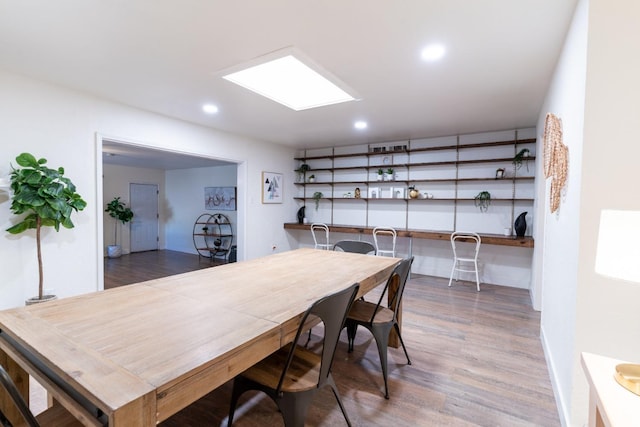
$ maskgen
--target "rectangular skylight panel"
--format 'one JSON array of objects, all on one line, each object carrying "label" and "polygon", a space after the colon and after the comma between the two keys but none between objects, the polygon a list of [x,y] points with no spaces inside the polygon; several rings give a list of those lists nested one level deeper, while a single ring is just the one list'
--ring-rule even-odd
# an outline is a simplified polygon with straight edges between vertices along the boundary
[{"label": "rectangular skylight panel", "polygon": [[352,96],[329,80],[293,56],[290,55],[223,76],[226,79],[297,111],[354,100]]}]

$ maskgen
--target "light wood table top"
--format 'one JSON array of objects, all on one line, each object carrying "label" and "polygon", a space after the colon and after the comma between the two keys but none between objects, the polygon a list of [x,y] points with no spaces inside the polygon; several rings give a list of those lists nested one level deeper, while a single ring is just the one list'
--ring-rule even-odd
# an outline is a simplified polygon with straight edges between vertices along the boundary
[{"label": "light wood table top", "polygon": [[151,426],[165,419],[229,380],[293,339],[301,315],[315,300],[359,282],[361,286],[359,295],[363,295],[387,279],[399,259],[311,249],[299,249],[249,261],[229,264],[37,305],[0,311],[0,330],[10,339],[0,338],[0,353],[4,353],[17,364],[12,369],[32,373],[33,368],[21,353],[30,353],[65,382],[107,415],[111,426]]}]

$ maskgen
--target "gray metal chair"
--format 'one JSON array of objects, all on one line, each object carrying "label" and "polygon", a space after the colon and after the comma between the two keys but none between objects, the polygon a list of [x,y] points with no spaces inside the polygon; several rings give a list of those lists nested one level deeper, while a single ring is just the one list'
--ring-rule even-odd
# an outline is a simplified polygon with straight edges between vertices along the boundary
[{"label": "gray metal chair", "polygon": [[364,241],[348,240],[343,240],[336,243],[333,247],[333,251],[340,250],[347,252],[364,254],[368,254],[372,252],[376,253],[376,249],[372,243]]},{"label": "gray metal chair", "polygon": [[[400,332],[397,315],[412,263],[415,258],[411,257],[400,262],[393,271],[388,279],[377,303],[368,302],[363,300],[358,300],[354,302],[348,314],[346,322],[348,341],[348,351],[352,353],[357,327],[361,325],[368,329],[374,337],[377,345],[384,379],[385,391],[385,399],[389,398],[387,375],[387,353],[390,330],[395,328],[409,365],[411,364],[407,351]],[[387,293],[391,292],[388,287],[397,282],[397,291],[393,294],[391,299],[385,307],[382,303],[383,299]]]},{"label": "gray metal chair", "polygon": [[[70,427],[83,426],[83,424],[74,417],[63,407],[57,402],[51,407],[36,416],[34,416],[27,404],[21,395],[13,381],[4,368],[0,364],[0,384],[13,403],[20,414],[24,425],[31,427]],[[4,427],[12,427],[12,423],[8,420],[7,416],[0,411],[0,424]]]},{"label": "gray metal chair", "polygon": [[[276,404],[280,410],[286,427],[303,427],[308,408],[315,394],[323,387],[330,386],[348,425],[352,426],[343,405],[331,372],[331,368],[340,333],[344,325],[345,319],[359,288],[357,283],[343,290],[320,299],[311,305],[303,315],[294,341],[256,364],[235,378],[232,393],[228,425],[231,426],[240,395],[249,390],[259,390],[268,395]],[[317,316],[324,324],[324,337],[321,355],[297,344],[309,316]]]}]

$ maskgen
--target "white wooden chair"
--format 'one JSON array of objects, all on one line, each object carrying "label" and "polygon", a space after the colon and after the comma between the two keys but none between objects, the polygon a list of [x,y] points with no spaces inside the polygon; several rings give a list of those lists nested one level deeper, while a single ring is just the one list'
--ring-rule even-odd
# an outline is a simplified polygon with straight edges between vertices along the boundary
[{"label": "white wooden chair", "polygon": [[311,226],[311,230],[314,242],[314,248],[317,249],[331,250],[333,246],[329,242],[329,229],[327,225],[323,223],[313,223]]},{"label": "white wooden chair", "polygon": [[397,233],[395,229],[390,227],[375,227],[373,231],[374,241],[376,249],[376,256],[387,256],[396,257],[396,241]]},{"label": "white wooden chair", "polygon": [[[459,272],[475,273],[477,291],[480,291],[480,285],[478,267],[478,255],[481,243],[481,238],[477,233],[471,232],[455,232],[451,234],[451,241],[454,257],[453,265],[448,286],[451,286],[454,275],[457,273],[456,280],[457,282],[459,278]],[[473,245],[470,251],[462,249],[460,244],[465,242]]]}]

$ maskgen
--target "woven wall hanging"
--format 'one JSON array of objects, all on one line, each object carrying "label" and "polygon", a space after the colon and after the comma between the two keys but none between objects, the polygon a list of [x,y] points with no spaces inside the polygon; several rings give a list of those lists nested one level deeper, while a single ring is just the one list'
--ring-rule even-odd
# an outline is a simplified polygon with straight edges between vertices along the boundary
[{"label": "woven wall hanging", "polygon": [[547,113],[545,120],[545,124],[543,137],[544,143],[544,172],[545,178],[551,178],[550,203],[550,212],[553,213],[559,208],[562,188],[565,186],[567,178],[569,154],[568,153],[568,147],[562,143],[562,124],[560,118],[551,113]]}]

